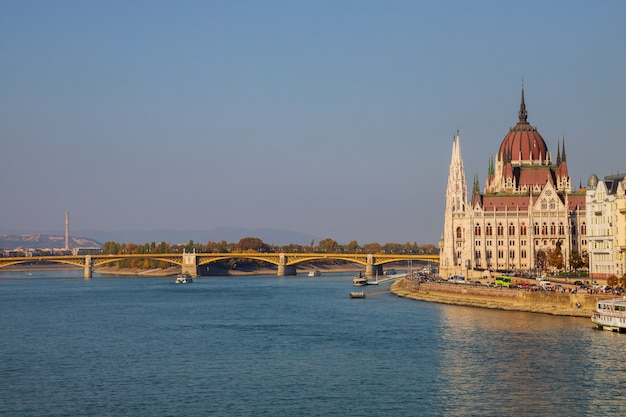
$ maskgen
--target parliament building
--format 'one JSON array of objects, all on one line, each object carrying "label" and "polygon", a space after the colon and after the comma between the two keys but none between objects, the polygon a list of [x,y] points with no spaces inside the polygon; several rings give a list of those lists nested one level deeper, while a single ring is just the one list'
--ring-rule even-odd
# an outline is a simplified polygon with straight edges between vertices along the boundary
[{"label": "parliament building", "polygon": [[558,142],[556,160],[549,150],[544,140],[535,127],[528,123],[523,85],[517,123],[504,137],[495,156],[489,158],[488,169],[485,185],[481,193],[478,177],[474,178],[472,190],[469,195],[464,170],[459,133],[454,137],[447,185],[443,236],[439,242],[440,252],[440,276],[445,278],[455,274],[464,275],[469,278],[488,277],[500,272],[529,271],[540,273],[551,268],[547,258],[560,248],[566,269],[570,254],[574,250],[582,254],[586,252],[586,224],[585,189],[573,190],[568,170],[564,138]]}]

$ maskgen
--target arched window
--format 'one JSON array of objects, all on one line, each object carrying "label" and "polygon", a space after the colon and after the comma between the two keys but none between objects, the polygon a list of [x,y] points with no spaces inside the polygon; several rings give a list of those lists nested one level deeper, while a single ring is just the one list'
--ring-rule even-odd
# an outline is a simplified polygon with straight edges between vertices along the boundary
[{"label": "arched window", "polygon": [[492,226],[489,222],[486,227],[486,234],[487,236],[491,236],[492,234]]},{"label": "arched window", "polygon": [[480,224],[476,224],[475,227],[475,236],[480,236],[481,234],[481,229]]},{"label": "arched window", "polygon": [[537,222],[535,222],[533,227],[533,231],[534,235],[539,235],[540,232],[539,225]]},{"label": "arched window", "polygon": [[520,235],[525,236],[526,236],[527,232],[527,228],[524,222],[520,226]]},{"label": "arched window", "polygon": [[547,223],[545,221],[542,225],[541,234],[543,235],[547,235],[548,231]]},{"label": "arched window", "polygon": [[556,226],[554,222],[552,222],[550,226],[550,233],[551,235],[555,235],[556,233]]},{"label": "arched window", "polygon": [[504,229],[502,223],[498,223],[497,230],[497,234],[498,236],[502,236],[503,234]]},{"label": "arched window", "polygon": [[456,231],[456,235],[457,239],[462,239],[462,229],[461,227],[457,227]]},{"label": "arched window", "polygon": [[584,221],[581,225],[580,230],[581,228],[581,234],[586,235],[586,224]]},{"label": "arched window", "polygon": [[564,229],[564,225],[563,222],[560,222],[559,225],[559,235],[564,235],[565,233]]},{"label": "arched window", "polygon": [[514,236],[515,234],[515,227],[513,223],[510,223],[509,226],[508,232],[509,236]]}]

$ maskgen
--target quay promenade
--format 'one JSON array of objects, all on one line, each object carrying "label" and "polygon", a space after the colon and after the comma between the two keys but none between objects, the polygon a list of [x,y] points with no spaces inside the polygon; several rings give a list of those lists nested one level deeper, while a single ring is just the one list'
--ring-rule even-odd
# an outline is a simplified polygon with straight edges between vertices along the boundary
[{"label": "quay promenade", "polygon": [[574,293],[564,292],[547,292],[543,291],[533,292],[524,289],[478,286],[440,282],[421,282],[403,279],[391,284],[390,291],[397,296],[416,300],[455,305],[528,312],[581,317],[590,317],[595,309],[596,300],[616,298],[614,294],[590,294],[582,291]]}]

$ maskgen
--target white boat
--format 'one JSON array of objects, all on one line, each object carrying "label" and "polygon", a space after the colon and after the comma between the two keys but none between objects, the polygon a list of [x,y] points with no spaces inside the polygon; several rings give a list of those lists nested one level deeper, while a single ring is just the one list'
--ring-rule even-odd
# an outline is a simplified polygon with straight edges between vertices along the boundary
[{"label": "white boat", "polygon": [[313,277],[322,275],[321,274],[321,272],[319,270],[315,269],[308,272],[308,277]]},{"label": "white boat", "polygon": [[175,282],[176,284],[183,283],[189,283],[193,282],[192,276],[186,273],[182,273],[178,275]]},{"label": "white boat", "polygon": [[364,291],[360,291],[356,292],[350,292],[349,296],[351,299],[354,298],[365,298],[366,296]]},{"label": "white boat", "polygon": [[592,322],[596,324],[600,329],[621,332],[626,332],[626,298],[619,298],[621,299],[599,300],[596,303],[596,308],[591,318]]},{"label": "white boat", "polygon": [[368,285],[368,281],[366,277],[362,276],[362,274],[360,273],[354,277],[353,280],[353,286],[363,286]]}]

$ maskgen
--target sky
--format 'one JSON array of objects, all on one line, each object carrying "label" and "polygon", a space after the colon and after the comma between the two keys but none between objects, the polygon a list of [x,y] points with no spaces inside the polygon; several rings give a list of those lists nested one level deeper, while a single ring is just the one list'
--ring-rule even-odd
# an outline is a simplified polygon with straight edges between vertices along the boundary
[{"label": "sky", "polygon": [[469,191],[475,174],[484,188],[489,158],[496,153],[509,128],[517,123],[523,81],[529,122],[537,128],[556,158],[557,145],[564,137],[572,185],[585,185],[591,174],[603,176],[626,171],[624,122],[626,114],[626,24],[626,1],[371,1],[367,0],[161,1],[2,1],[0,21],[0,229],[22,232],[64,232],[66,211],[70,212],[72,230],[208,230],[221,227],[268,228],[301,232],[346,243],[436,243],[442,233],[445,195],[453,138],[458,129]]}]

